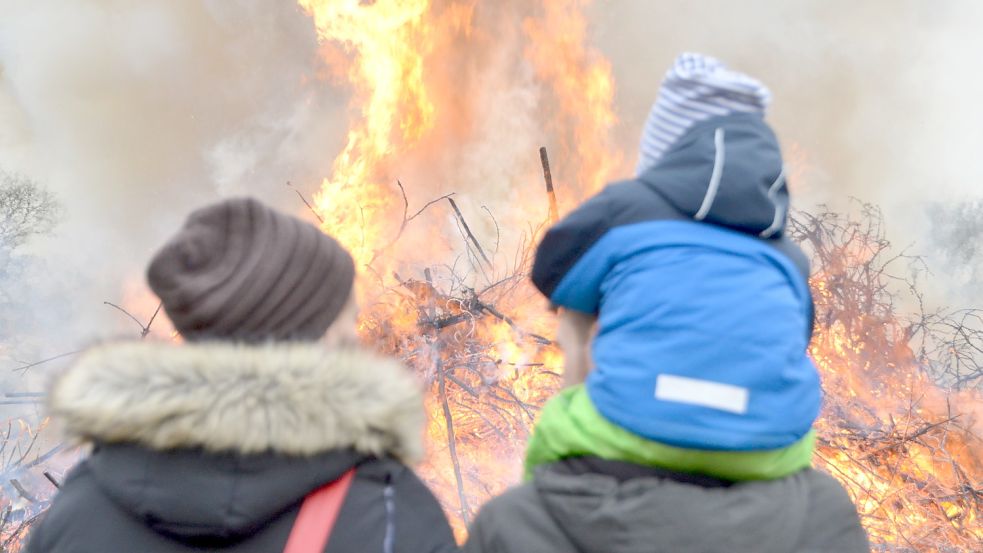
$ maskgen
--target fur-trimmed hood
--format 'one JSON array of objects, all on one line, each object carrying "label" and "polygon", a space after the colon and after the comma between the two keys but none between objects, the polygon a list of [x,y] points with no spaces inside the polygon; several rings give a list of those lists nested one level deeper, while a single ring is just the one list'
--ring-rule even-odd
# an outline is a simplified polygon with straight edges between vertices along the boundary
[{"label": "fur-trimmed hood", "polygon": [[118,342],[94,347],[54,383],[50,398],[50,414],[61,422],[70,440],[105,444],[132,443],[154,450],[200,448],[210,452],[253,454],[268,452],[291,456],[310,456],[338,449],[352,449],[360,453],[378,456],[390,455],[408,462],[422,458],[423,405],[419,385],[410,372],[394,362],[360,351],[331,351],[317,344],[285,343],[257,345],[217,342],[202,342],[177,345],[146,342]]}]

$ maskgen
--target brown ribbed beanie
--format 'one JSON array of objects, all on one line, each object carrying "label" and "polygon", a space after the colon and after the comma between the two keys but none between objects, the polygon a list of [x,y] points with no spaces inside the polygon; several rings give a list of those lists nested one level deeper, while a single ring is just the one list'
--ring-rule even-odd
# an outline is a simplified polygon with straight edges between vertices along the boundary
[{"label": "brown ribbed beanie", "polygon": [[216,339],[254,342],[268,340],[317,340],[324,334],[346,304],[353,287],[354,265],[350,254],[335,240],[308,223],[276,211],[251,198],[238,198],[220,202],[192,212],[181,230],[153,258],[147,273],[149,285],[162,301],[166,312],[181,335],[189,340]]}]

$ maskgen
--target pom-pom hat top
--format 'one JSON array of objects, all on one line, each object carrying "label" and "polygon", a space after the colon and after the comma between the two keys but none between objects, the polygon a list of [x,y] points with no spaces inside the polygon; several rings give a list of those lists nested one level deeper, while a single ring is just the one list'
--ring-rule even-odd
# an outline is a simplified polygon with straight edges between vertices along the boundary
[{"label": "pom-pom hat top", "polygon": [[351,256],[337,241],[310,224],[272,209],[251,197],[226,200],[200,209],[190,215],[182,228],[154,257],[148,269],[147,277],[151,288],[160,298],[176,329],[188,340],[214,339],[253,342],[273,340],[316,340],[321,338],[345,306],[352,291],[355,270]]}]

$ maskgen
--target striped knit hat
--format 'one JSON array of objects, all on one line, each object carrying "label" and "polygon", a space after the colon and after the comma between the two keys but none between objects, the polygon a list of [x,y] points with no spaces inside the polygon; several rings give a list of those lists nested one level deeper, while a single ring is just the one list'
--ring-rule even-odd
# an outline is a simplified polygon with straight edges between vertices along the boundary
[{"label": "striped knit hat", "polygon": [[771,93],[762,83],[746,75],[729,69],[720,61],[711,57],[693,53],[683,53],[676,60],[673,66],[667,73],[661,86],[658,97],[648,117],[643,132],[636,174],[640,175],[658,163],[667,150],[694,124],[709,118],[739,112],[764,113],[771,99]]}]

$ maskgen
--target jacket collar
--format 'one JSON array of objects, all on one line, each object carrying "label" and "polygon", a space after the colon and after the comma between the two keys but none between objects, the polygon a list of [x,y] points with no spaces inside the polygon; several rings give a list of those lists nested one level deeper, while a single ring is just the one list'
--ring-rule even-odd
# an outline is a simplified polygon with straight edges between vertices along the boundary
[{"label": "jacket collar", "polygon": [[76,442],[133,443],[155,450],[199,447],[207,451],[247,454],[270,452],[304,457],[343,448],[375,456],[391,455],[411,463],[422,456],[423,409],[419,385],[409,371],[394,362],[360,351],[332,351],[311,343],[275,343],[263,345],[217,342],[175,345],[145,342],[116,342],[91,348],[55,383],[49,400],[51,416],[60,420],[68,437]]}]

